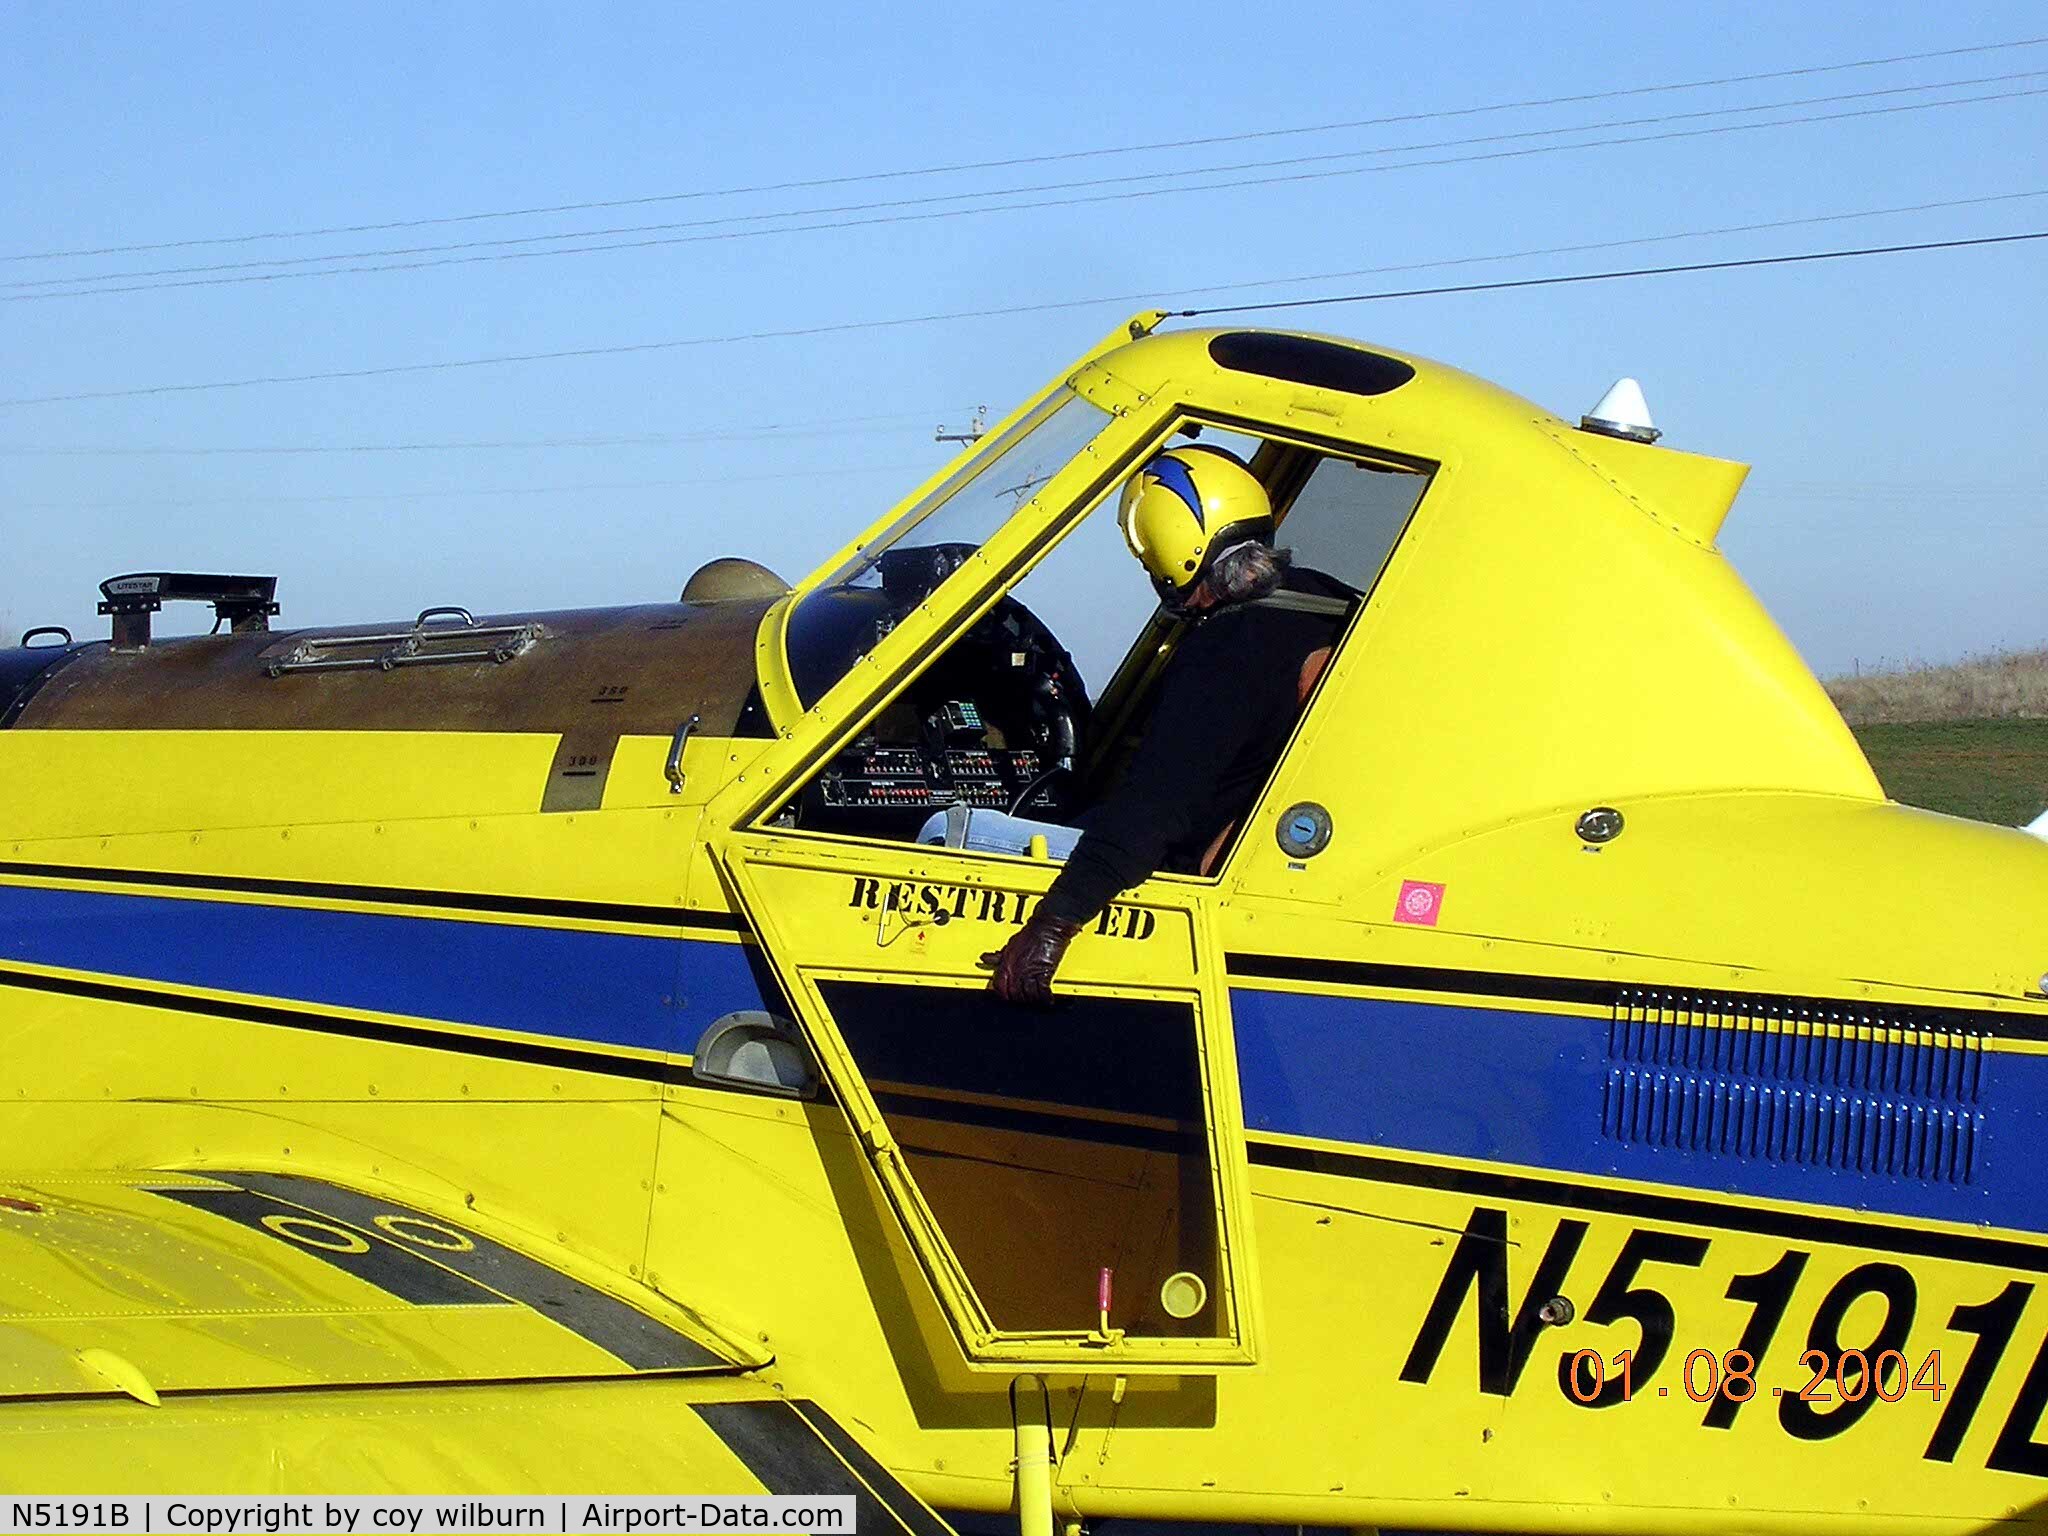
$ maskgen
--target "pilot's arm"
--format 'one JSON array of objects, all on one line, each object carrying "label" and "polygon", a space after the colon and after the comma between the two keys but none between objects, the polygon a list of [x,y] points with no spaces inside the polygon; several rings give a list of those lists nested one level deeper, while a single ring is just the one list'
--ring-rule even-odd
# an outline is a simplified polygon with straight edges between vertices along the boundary
[{"label": "pilot's arm", "polygon": [[1171,851],[1212,835],[1218,829],[1198,823],[1213,809],[1215,786],[1240,755],[1262,739],[1271,710],[1294,708],[1293,673],[1236,642],[1234,615],[1218,617],[1197,627],[1180,646],[1161,681],[1158,705],[1121,783],[1088,817],[1088,827],[1034,914],[992,959],[995,969],[990,988],[1004,1001],[1049,1005],[1053,975],[1071,940],[1119,894],[1153,874]]}]

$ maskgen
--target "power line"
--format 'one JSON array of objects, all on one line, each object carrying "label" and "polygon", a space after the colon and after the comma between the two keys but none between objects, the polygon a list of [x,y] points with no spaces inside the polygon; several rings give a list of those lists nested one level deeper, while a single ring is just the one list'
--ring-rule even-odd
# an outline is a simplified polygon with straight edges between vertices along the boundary
[{"label": "power line", "polygon": [[845,466],[693,479],[674,479],[537,486],[433,488],[384,492],[299,495],[211,496],[124,502],[15,504],[17,510],[32,512],[89,512],[168,509],[192,507],[302,505],[581,494],[662,489],[704,488],[776,481],[834,478],[868,474],[929,473],[934,465],[927,463]]},{"label": "power line", "polygon": [[[1941,90],[2042,79],[2048,71],[2025,72],[1654,116],[1399,145],[995,189],[692,220],[412,246],[0,282],[0,287],[19,291],[60,289],[98,283],[326,264],[485,249],[495,250],[573,240],[608,240],[616,237],[914,208],[977,199],[996,199],[1215,175],[1525,141],[1530,139],[1743,115]],[[310,272],[269,274],[281,276],[323,275]],[[1002,211],[966,208],[958,213]]]},{"label": "power line", "polygon": [[[999,317],[1158,301],[1163,291],[1153,290],[984,309],[725,338],[697,338],[545,353],[515,354],[363,370],[185,385],[153,386],[135,390],[0,401],[0,406],[115,398],[144,394],[247,387],[268,383],[320,382],[395,373],[430,371],[627,354],[636,352],[818,334],[835,329],[879,329],[956,320]],[[1559,245],[1492,254],[1439,259],[1177,288],[1164,292],[1182,295],[1213,294],[1379,275],[1626,248],[1636,246],[2001,203],[2048,196],[2048,188],[1864,210],[1807,216],[1613,240]],[[364,451],[375,451],[381,445],[364,445]],[[35,449],[10,449],[27,454]]]},{"label": "power line", "polygon": [[[1515,252],[1394,264],[1280,278],[1172,289],[1176,295],[1208,294],[1424,270],[1434,270],[1547,256],[1582,254],[1692,239],[1761,232],[1916,213],[2011,202],[2048,196],[2048,188],[1858,211],[1802,216],[1657,235],[1525,249]],[[1155,295],[1119,296],[1117,302],[1135,302]]]},{"label": "power line", "polygon": [[2011,506],[2016,503],[2038,506],[2044,499],[2039,492],[2026,497],[2016,492],[2002,494],[1980,493],[1921,492],[1910,495],[1875,491],[1838,493],[1822,492],[1792,494],[1772,491],[1745,491],[1745,499],[1767,503],[1784,503],[1810,507],[1837,506],[1877,511],[1922,511],[1948,507],[1982,507],[1992,509]]},{"label": "power line", "polygon": [[[0,304],[421,269],[727,241],[1065,207],[1295,183],[1577,151],[1587,149],[1678,140],[1989,103],[2048,94],[2048,86],[1953,99],[1805,115],[1768,122],[1732,124],[1599,139],[1570,144],[1532,146],[1384,165],[1357,166],[1175,186],[1146,188],[916,213],[895,213],[861,218],[554,248],[329,267],[316,270],[253,273],[37,292],[0,293]],[[97,279],[81,278],[49,281],[91,282]],[[268,262],[229,265],[279,265]]]},{"label": "power line", "polygon": [[1833,488],[1817,483],[1810,489],[1781,485],[1769,485],[1745,490],[1745,496],[1755,499],[1839,503],[1879,506],[1931,506],[1951,503],[2019,500],[2048,503],[2048,491],[2039,486],[1914,486],[1906,484],[1870,484]]},{"label": "power line", "polygon": [[640,434],[621,436],[559,436],[542,438],[248,446],[29,445],[0,444],[0,455],[29,457],[216,456],[252,456],[414,453],[530,449],[638,448],[733,442],[767,443],[855,435],[867,436],[910,429],[912,422],[927,433],[936,419],[948,413],[948,407],[924,412],[905,412],[882,416],[836,418],[816,422],[679,433]]},{"label": "power line", "polygon": [[[172,456],[388,453],[533,448],[611,448],[834,435],[861,431],[871,424],[919,423],[963,410],[957,406],[862,417],[829,418],[682,433],[621,436],[264,446],[0,445],[0,456]],[[1606,250],[1987,205],[2048,197],[2047,188],[1879,208],[1795,217],[1620,239],[1529,248],[1515,251],[1177,288],[1171,292],[1183,295],[1211,294],[1420,270],[1431,270]],[[1147,302],[1161,296],[1156,291],[1060,301],[977,313],[1009,315],[1049,310]]]},{"label": "power line", "polygon": [[1288,309],[1390,299],[1426,297],[1531,288],[1645,277],[1777,266],[1864,257],[1990,246],[2048,239],[2048,230],[2002,235],[1675,265],[1414,289],[1272,301],[1174,311],[1181,318]]},{"label": "power line", "polygon": [[[931,313],[874,320],[829,322],[812,325],[634,343],[308,373],[0,399],[0,408],[125,398],[149,397],[285,384],[346,381],[519,364],[641,354],[761,341],[797,339],[976,319],[1004,317],[1145,301],[1155,294],[1132,294]],[[1547,286],[1700,270],[1730,269],[1904,252],[1962,248],[2041,239],[2048,231],[1681,266],[1367,294],[1330,300],[1313,299],[1179,311],[1187,316],[1268,307],[1297,307],[1326,302],[1353,302],[1371,298],[1420,297],[1518,287]],[[1230,287],[1263,287],[1302,279],[1259,280]]]},{"label": "power line", "polygon": [[0,255],[0,261],[50,260],[376,232],[831,187],[952,174],[989,171],[1381,127],[1796,78],[2043,46],[2048,36],[1730,76],[1343,121],[1154,142],[747,185],[398,220],[74,249]]},{"label": "power line", "polygon": [[1805,494],[1824,492],[1944,495],[1948,494],[2027,495],[2037,497],[2048,495],[2040,481],[1980,481],[1887,479],[1866,481],[1828,480],[1779,480],[1765,478],[1745,487],[1745,495],[1761,489],[1774,493]]},{"label": "power line", "polygon": [[[665,479],[537,486],[426,488],[377,492],[304,495],[226,495],[116,502],[18,504],[22,511],[116,511],[240,505],[303,505],[583,494],[663,489],[706,488],[777,481],[834,478],[867,474],[897,474],[929,471],[930,462],[844,466],[686,479]],[[1787,481],[1749,487],[1745,494],[1775,499],[1836,500],[1858,503],[1902,498],[1937,502],[1970,499],[2043,496],[2039,486],[2011,483],[1879,481],[1865,482]]]}]

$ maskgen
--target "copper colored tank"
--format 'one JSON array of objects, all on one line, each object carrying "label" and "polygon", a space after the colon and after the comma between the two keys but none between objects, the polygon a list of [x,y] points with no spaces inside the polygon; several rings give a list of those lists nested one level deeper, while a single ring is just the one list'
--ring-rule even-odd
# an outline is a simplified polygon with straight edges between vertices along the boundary
[{"label": "copper colored tank", "polygon": [[577,772],[551,772],[544,810],[580,810],[598,805],[620,735],[670,735],[694,715],[701,734],[727,736],[766,733],[754,692],[753,638],[771,597],[698,604],[665,604],[478,618],[450,609],[425,622],[337,629],[239,633],[160,640],[142,649],[84,646],[38,680],[18,709],[13,729],[506,732],[560,734],[557,769],[574,762]]}]

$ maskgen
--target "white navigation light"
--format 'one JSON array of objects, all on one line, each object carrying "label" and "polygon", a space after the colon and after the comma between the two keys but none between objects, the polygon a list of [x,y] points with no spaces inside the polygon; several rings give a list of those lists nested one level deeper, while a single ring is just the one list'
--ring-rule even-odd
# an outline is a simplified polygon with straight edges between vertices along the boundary
[{"label": "white navigation light", "polygon": [[1641,387],[1634,377],[1623,377],[1607,390],[1590,412],[1582,417],[1581,425],[1584,430],[1643,443],[1652,443],[1662,435],[1654,424]]}]

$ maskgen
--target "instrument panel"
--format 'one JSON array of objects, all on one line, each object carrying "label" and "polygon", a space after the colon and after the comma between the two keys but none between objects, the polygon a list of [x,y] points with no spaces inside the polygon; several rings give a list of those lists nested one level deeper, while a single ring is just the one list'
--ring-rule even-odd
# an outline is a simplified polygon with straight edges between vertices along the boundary
[{"label": "instrument panel", "polygon": [[[1081,759],[1091,711],[1085,686],[1065,647],[1027,607],[1008,597],[929,665],[848,749],[836,756],[805,789],[797,805],[797,823],[810,828],[908,840],[933,812],[960,805],[1062,822],[1074,811],[1077,788],[1074,770]],[[852,643],[864,649],[896,622],[895,612],[872,610],[854,631]]]},{"label": "instrument panel", "polygon": [[923,815],[958,804],[1053,818],[1064,808],[1060,792],[1049,780],[1041,754],[1029,749],[1012,750],[985,746],[934,748],[926,745],[876,745],[843,753],[818,781],[819,808],[829,811],[913,809]]}]

